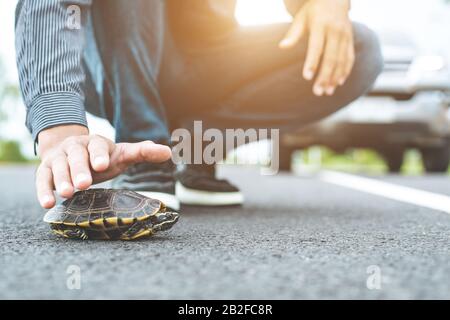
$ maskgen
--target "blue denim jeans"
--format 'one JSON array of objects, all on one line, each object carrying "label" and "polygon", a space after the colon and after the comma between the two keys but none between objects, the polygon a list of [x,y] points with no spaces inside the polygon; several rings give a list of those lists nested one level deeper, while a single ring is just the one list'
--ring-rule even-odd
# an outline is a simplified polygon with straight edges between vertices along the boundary
[{"label": "blue denim jeans", "polygon": [[356,61],[351,74],[345,84],[337,89],[333,96],[316,97],[312,92],[312,82],[302,79],[302,69],[307,47],[305,39],[290,51],[278,49],[278,43],[288,29],[289,24],[281,24],[256,27],[237,27],[222,37],[203,39],[182,39],[171,31],[163,1],[136,0],[132,1],[111,0],[107,1],[94,1],[84,62],[87,75],[85,92],[87,111],[108,119],[115,128],[117,142],[133,142],[148,139],[162,143],[170,144],[170,130],[180,127],[188,127],[193,120],[203,120],[203,127],[228,128],[277,128],[283,130],[297,130],[327,116],[348,104],[368,91],[383,67],[378,39],[373,32],[361,24],[354,24]]}]

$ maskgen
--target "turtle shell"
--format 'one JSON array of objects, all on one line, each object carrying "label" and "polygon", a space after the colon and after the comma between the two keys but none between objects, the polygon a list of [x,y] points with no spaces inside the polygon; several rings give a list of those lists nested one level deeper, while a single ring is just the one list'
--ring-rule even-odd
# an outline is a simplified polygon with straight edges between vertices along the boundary
[{"label": "turtle shell", "polygon": [[145,220],[161,211],[165,211],[165,207],[160,200],[148,198],[133,191],[127,190],[99,189],[90,189],[88,190],[76,192],[72,198],[66,200],[49,211],[44,217],[45,222],[55,225],[76,226],[86,228],[97,228],[101,229],[108,225],[130,225],[137,221],[141,221]]}]

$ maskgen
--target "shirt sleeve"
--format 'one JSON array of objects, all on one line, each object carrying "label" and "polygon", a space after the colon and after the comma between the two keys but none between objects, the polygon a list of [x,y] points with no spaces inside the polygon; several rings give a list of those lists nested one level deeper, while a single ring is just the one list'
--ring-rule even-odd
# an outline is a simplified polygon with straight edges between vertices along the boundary
[{"label": "shirt sleeve", "polygon": [[16,54],[20,86],[22,94],[27,110],[26,124],[35,142],[40,131],[55,126],[67,124],[78,124],[87,126],[82,87],[85,77],[81,61],[85,42],[84,25],[93,0],[74,0],[70,1],[60,0],[19,0],[16,9],[16,20],[15,24],[16,40]]}]

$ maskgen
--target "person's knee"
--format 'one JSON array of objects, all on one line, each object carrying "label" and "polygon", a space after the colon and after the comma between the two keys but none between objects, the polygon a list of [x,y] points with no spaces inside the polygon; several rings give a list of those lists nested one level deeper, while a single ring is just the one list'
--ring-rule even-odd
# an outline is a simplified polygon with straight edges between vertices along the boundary
[{"label": "person's knee", "polygon": [[377,35],[373,31],[363,24],[354,23],[355,58],[355,66],[354,64],[352,79],[356,85],[359,95],[366,93],[371,88],[379,74],[383,71],[383,59],[379,41]]}]

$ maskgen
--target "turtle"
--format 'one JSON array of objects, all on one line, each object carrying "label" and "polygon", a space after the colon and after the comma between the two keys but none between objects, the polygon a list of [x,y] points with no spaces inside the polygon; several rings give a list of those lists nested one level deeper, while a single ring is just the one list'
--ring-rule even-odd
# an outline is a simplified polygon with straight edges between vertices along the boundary
[{"label": "turtle", "polygon": [[169,211],[161,201],[146,197],[136,192],[129,190],[101,189],[90,189],[76,192],[72,198],[66,200],[47,212],[44,217],[44,221],[49,223],[53,232],[64,237],[76,239],[123,240],[132,240],[150,236],[159,231],[168,230],[177,222],[179,217],[178,213]]}]

